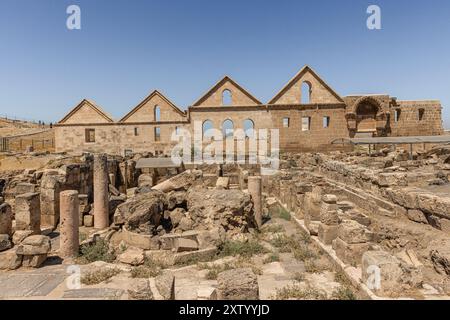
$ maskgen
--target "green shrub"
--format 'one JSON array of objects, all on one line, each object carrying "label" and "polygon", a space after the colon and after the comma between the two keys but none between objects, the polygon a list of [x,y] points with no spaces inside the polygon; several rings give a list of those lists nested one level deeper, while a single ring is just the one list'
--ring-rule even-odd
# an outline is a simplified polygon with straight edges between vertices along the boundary
[{"label": "green shrub", "polygon": [[244,257],[250,257],[254,255],[259,254],[265,253],[268,251],[260,244],[254,240],[250,240],[246,242],[238,241],[227,241],[222,244],[219,248],[220,253],[219,256],[235,256],[240,255]]},{"label": "green shrub", "polygon": [[116,257],[115,255],[109,248],[108,242],[103,239],[99,239],[93,244],[88,244],[82,245],[80,249],[81,253],[79,260],[85,263],[89,263],[97,261],[102,261],[110,263],[114,261]]}]

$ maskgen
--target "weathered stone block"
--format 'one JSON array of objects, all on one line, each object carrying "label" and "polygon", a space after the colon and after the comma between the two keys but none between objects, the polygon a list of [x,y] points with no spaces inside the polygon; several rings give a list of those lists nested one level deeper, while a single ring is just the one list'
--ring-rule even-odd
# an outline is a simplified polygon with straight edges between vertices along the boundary
[{"label": "weathered stone block", "polygon": [[[377,294],[384,295],[389,295],[401,292],[407,289],[418,287],[422,282],[422,276],[420,271],[416,268],[408,266],[400,261],[399,259],[384,251],[368,251],[363,254],[362,261],[362,281]],[[380,278],[379,283],[376,283],[376,277],[374,277],[374,272],[377,272]]]},{"label": "weathered stone block", "polygon": [[94,225],[94,216],[92,215],[84,215],[83,218],[83,225],[86,227],[93,227]]},{"label": "weathered stone block", "polygon": [[337,256],[345,263],[354,266],[360,265],[362,256],[365,252],[369,250],[370,244],[366,243],[348,244],[339,237],[332,241],[332,247],[335,251]]},{"label": "weathered stone block", "polygon": [[14,270],[18,268],[22,265],[22,255],[17,255],[16,250],[15,248],[2,252],[0,252],[0,270]]},{"label": "weathered stone block", "polygon": [[332,241],[337,238],[338,230],[338,225],[327,225],[323,223],[322,222],[319,226],[318,231],[318,236],[320,241],[325,244],[328,245],[332,244]]},{"label": "weathered stone block", "polygon": [[118,260],[123,263],[133,265],[139,265],[144,263],[144,250],[139,248],[133,247],[128,247],[123,253],[118,256]]},{"label": "weathered stone block", "polygon": [[39,193],[27,193],[15,197],[15,210],[16,230],[32,230],[36,234],[40,234],[41,215],[40,212],[40,202]]},{"label": "weathered stone block", "polygon": [[47,254],[37,254],[35,255],[27,255],[23,256],[22,266],[25,267],[39,268],[45,261],[47,258]]},{"label": "weathered stone block", "polygon": [[250,268],[244,268],[242,269],[238,269],[230,270],[219,273],[217,279],[218,283],[218,287],[219,299],[224,300],[259,300],[259,290],[258,285],[257,278]]},{"label": "weathered stone block", "polygon": [[51,249],[51,245],[50,238],[46,236],[42,235],[32,235],[23,240],[17,247],[17,254],[24,255],[40,255],[49,253]]},{"label": "weathered stone block", "polygon": [[175,239],[174,240],[174,248],[176,252],[193,251],[199,250],[198,249],[198,245],[196,241],[191,239],[183,238],[177,238]]},{"label": "weathered stone block", "polygon": [[355,221],[351,220],[344,220],[339,226],[338,233],[338,237],[345,242],[349,244],[355,244],[368,242],[372,240],[373,234],[367,229],[362,225]]},{"label": "weathered stone block", "polygon": [[12,215],[11,206],[7,203],[3,203],[1,204],[0,205],[0,234],[6,234],[11,235],[12,233]]}]

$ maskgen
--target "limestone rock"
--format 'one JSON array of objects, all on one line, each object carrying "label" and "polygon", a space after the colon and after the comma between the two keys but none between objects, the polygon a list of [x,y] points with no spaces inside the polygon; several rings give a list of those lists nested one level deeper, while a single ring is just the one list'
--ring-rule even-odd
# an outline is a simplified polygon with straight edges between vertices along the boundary
[{"label": "limestone rock", "polygon": [[219,189],[228,189],[229,187],[229,177],[218,177],[217,181],[216,182],[216,188]]},{"label": "limestone rock", "polygon": [[338,233],[338,237],[348,244],[352,244],[363,243],[368,242],[372,240],[372,233],[362,225],[355,221],[351,220],[344,220],[339,226]]},{"label": "limestone rock", "polygon": [[140,279],[140,280],[137,285],[132,287],[133,288],[128,289],[128,295],[131,300],[152,300],[154,299],[149,280],[147,279]]},{"label": "limestone rock", "polygon": [[[362,259],[362,281],[378,294],[389,296],[389,295],[402,292],[407,289],[419,287],[422,283],[423,278],[421,272],[417,268],[407,265],[400,260],[389,253],[384,251],[369,251],[364,253]],[[373,272],[377,272],[380,277],[380,282],[376,284],[376,276],[375,278]],[[379,270],[379,274],[376,270]]]},{"label": "limestone rock", "polygon": [[257,278],[253,272],[251,268],[241,268],[239,269],[228,270],[220,273],[217,278],[218,283],[219,299],[226,300],[259,300],[259,292]]},{"label": "limestone rock", "polygon": [[175,228],[179,225],[183,217],[185,217],[185,210],[182,208],[176,208],[170,212],[169,215],[172,225]]},{"label": "limestone rock", "polygon": [[86,227],[93,227],[94,225],[94,216],[92,215],[84,215],[83,220],[83,225]]},{"label": "limestone rock", "polygon": [[47,254],[37,254],[35,255],[24,255],[23,257],[22,266],[25,267],[39,268],[45,261],[47,258]]},{"label": "limestone rock", "polygon": [[14,270],[18,268],[22,265],[22,260],[23,256],[16,253],[16,249],[14,248],[6,251],[0,252],[0,270]]},{"label": "limestone rock", "polygon": [[17,250],[17,254],[24,255],[40,255],[49,253],[51,249],[51,245],[50,238],[46,236],[42,235],[32,235],[23,240],[21,244],[18,245]]},{"label": "limestone rock", "polygon": [[0,252],[3,251],[10,249],[12,246],[10,239],[8,234],[0,234]]},{"label": "limestone rock", "polygon": [[0,206],[0,234],[6,234],[11,235],[12,233],[12,215],[11,206],[7,203],[1,203]]},{"label": "limestone rock", "polygon": [[198,250],[198,246],[197,242],[191,239],[183,238],[177,238],[175,239],[174,240],[174,248],[176,252],[193,251],[194,251]]},{"label": "limestone rock", "polygon": [[162,297],[166,300],[174,300],[175,296],[175,277],[172,272],[168,271],[164,271],[163,273],[155,278],[155,284],[158,291]]},{"label": "limestone rock", "polygon": [[202,188],[191,188],[187,193],[187,203],[189,210],[189,217],[193,220],[193,224],[192,228],[210,229],[221,225],[227,231],[232,231],[236,233],[240,233],[246,230],[254,222],[253,211],[253,205],[250,196],[239,190],[234,189],[230,190],[204,189]]},{"label": "limestone rock", "polygon": [[151,174],[141,174],[138,178],[138,187],[148,186],[151,187],[153,186],[153,175]]},{"label": "limestone rock", "polygon": [[123,263],[133,265],[139,265],[144,263],[144,250],[139,248],[133,247],[128,247],[125,251],[118,256],[118,260]]},{"label": "limestone rock", "polygon": [[20,244],[22,241],[33,234],[33,231],[31,230],[18,230],[14,232],[12,240],[13,244],[16,245]]},{"label": "limestone rock", "polygon": [[421,223],[428,224],[428,221],[425,215],[422,211],[413,209],[409,209],[407,212],[408,219],[415,222]]},{"label": "limestone rock", "polygon": [[139,194],[118,206],[114,215],[114,220],[115,224],[125,224],[130,231],[145,229],[149,233],[159,225],[161,217],[163,216],[164,210],[167,205],[166,195],[162,192],[154,190],[144,194]]}]

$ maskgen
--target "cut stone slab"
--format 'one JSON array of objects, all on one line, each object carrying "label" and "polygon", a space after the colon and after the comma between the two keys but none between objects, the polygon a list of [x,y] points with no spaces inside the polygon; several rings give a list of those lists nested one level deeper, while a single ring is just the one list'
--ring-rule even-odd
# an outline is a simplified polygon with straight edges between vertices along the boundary
[{"label": "cut stone slab", "polygon": [[196,241],[194,240],[189,239],[185,238],[177,238],[175,239],[174,240],[174,248],[176,252],[194,251],[198,250],[198,245]]},{"label": "cut stone slab", "polygon": [[216,183],[216,188],[221,189],[228,189],[229,187],[229,177],[218,177]]},{"label": "cut stone slab", "polygon": [[174,300],[175,298],[175,277],[173,273],[169,271],[165,271],[160,275],[155,278],[155,285],[160,295],[166,300]]},{"label": "cut stone slab", "polygon": [[201,287],[197,289],[197,300],[217,300],[217,289],[213,287]]},{"label": "cut stone slab", "polygon": [[332,241],[332,247],[335,251],[338,258],[342,260],[345,263],[352,266],[357,266],[361,264],[362,255],[368,250],[370,249],[370,244],[365,243],[348,244],[339,237]]},{"label": "cut stone slab", "polygon": [[15,271],[14,273],[0,274],[0,298],[13,298],[36,297],[43,297],[47,295],[65,280],[68,274],[64,272],[48,272],[50,271],[42,272],[25,272]]},{"label": "cut stone slab", "polygon": [[133,247],[128,247],[123,253],[118,256],[118,260],[123,263],[133,265],[140,265],[144,263],[144,250],[139,248]]},{"label": "cut stone slab", "polygon": [[68,299],[80,299],[101,300],[117,300],[121,298],[125,291],[120,289],[104,288],[80,288],[82,289],[68,290],[64,292],[63,298]]},{"label": "cut stone slab", "polygon": [[239,269],[229,270],[219,273],[217,279],[218,283],[218,287],[219,299],[224,300],[258,300],[259,296],[258,282],[256,276],[253,272],[251,268],[241,268]]}]

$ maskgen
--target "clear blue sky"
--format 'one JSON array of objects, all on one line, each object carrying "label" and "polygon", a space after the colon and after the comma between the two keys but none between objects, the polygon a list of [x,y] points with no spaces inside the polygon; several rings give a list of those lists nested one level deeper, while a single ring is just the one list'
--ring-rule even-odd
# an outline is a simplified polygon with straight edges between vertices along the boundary
[{"label": "clear blue sky", "polygon": [[[194,101],[224,75],[228,74],[265,103],[305,64],[311,65],[341,96],[356,93],[387,93],[400,99],[440,99],[444,107],[444,122],[450,128],[450,0],[418,1],[396,0],[382,1],[344,0],[312,1],[290,0],[235,0],[220,1],[210,0],[116,0],[0,0],[0,114],[50,121],[58,121],[83,98],[91,98],[117,119],[124,115],[154,89],[159,89],[183,109]],[[372,32],[366,28],[367,8],[371,4],[380,5],[382,12],[382,30]],[[66,27],[66,7],[74,3],[81,7],[82,29],[70,31]]]}]

